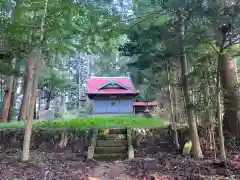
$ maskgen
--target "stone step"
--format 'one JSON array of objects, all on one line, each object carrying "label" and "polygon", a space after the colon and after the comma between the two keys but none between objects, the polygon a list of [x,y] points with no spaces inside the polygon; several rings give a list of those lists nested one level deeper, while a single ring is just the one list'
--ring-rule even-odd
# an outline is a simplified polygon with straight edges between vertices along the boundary
[{"label": "stone step", "polygon": [[128,145],[128,141],[126,140],[97,140],[97,142],[96,146],[101,147],[113,147],[126,146]]},{"label": "stone step", "polygon": [[94,154],[94,157],[93,158],[97,160],[106,160],[104,161],[111,160],[126,159],[127,159],[127,153],[119,153],[117,154]]},{"label": "stone step", "polygon": [[[109,134],[126,134],[127,132],[127,130],[125,129],[116,128],[113,128],[109,129]],[[103,133],[105,129],[101,129],[100,131],[99,129],[99,134],[103,134]]]},{"label": "stone step", "polygon": [[126,140],[127,139],[127,135],[125,134],[109,134],[105,135],[101,134],[98,134],[97,139],[98,140]]},{"label": "stone step", "polygon": [[123,146],[121,147],[96,147],[95,149],[95,153],[98,154],[108,154],[123,153],[127,153],[128,149],[128,148],[127,146]]}]

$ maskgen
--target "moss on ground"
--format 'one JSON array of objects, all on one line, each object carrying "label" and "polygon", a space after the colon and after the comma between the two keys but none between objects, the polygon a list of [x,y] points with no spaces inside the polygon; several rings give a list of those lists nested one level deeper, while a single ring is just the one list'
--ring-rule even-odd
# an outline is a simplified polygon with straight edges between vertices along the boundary
[{"label": "moss on ground", "polygon": [[[64,119],[60,119],[52,121],[42,121],[34,120],[33,123],[33,127],[36,128],[75,128],[79,129],[100,128],[152,128],[156,128],[163,127],[165,123],[165,120],[161,119],[152,118],[148,118],[140,116],[130,115],[121,115],[117,116],[92,116],[79,118],[69,119],[68,120]],[[25,122],[23,121],[17,122],[19,121],[15,121],[15,122],[4,123],[0,123],[0,129],[11,128],[21,128],[25,127]]]}]

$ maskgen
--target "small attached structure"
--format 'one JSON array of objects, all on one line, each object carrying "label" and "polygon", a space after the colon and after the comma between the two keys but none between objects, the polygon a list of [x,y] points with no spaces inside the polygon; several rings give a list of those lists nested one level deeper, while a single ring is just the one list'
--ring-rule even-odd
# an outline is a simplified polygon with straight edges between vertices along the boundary
[{"label": "small attached structure", "polygon": [[159,102],[155,100],[156,101],[146,102],[134,102],[134,110],[135,114],[144,113],[146,113],[153,112],[155,107],[157,107],[159,104]]},{"label": "small attached structure", "polygon": [[87,92],[86,93],[89,98],[92,102],[93,108],[93,114],[127,114],[134,113],[133,104],[135,100],[135,96],[139,94],[138,93],[135,88],[130,77],[90,77],[88,80]]}]

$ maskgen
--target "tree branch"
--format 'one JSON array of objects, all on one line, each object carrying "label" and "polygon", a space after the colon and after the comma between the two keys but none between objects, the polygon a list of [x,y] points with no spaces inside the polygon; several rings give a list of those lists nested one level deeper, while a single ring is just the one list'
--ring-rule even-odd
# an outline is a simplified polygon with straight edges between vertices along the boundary
[{"label": "tree branch", "polygon": [[[139,19],[142,18],[144,18],[134,24],[133,23],[132,27],[136,26],[136,25],[141,23],[145,21],[146,20],[148,19],[145,17],[148,17],[152,15],[159,15],[157,16],[163,15],[167,12],[163,11],[165,12],[158,11],[154,11],[154,12],[145,16],[139,18]],[[156,17],[155,20],[158,20],[156,19],[160,17]]]},{"label": "tree branch", "polygon": [[233,45],[238,44],[240,43],[240,37],[236,39],[230,43],[228,43],[225,47],[224,45],[223,49],[227,49],[229,47]]}]

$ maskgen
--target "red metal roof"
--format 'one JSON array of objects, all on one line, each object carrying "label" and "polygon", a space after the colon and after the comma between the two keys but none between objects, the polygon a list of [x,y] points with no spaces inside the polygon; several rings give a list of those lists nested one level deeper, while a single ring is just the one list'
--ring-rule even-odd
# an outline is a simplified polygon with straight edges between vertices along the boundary
[{"label": "red metal roof", "polygon": [[155,106],[159,105],[159,102],[155,100],[156,101],[148,102],[134,102],[134,104],[132,105],[137,106]]},{"label": "red metal roof", "polygon": [[[138,94],[138,93],[135,88],[130,77],[90,77],[88,80],[87,90],[86,94]],[[128,89],[122,89],[111,88],[105,89],[100,87],[104,86],[107,82],[108,83],[112,81],[114,81],[121,86],[122,85]],[[100,88],[102,89],[99,89]]]}]

